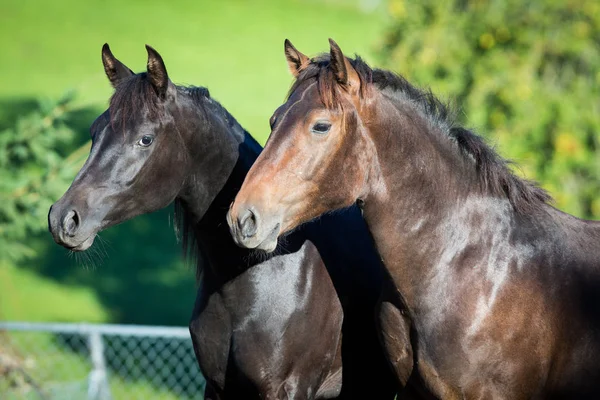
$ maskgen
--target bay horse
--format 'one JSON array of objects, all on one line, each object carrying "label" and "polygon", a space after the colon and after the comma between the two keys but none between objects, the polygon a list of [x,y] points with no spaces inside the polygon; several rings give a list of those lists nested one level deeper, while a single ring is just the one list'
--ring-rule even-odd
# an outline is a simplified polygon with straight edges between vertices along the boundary
[{"label": "bay horse", "polygon": [[398,387],[378,341],[373,311],[380,292],[383,270],[373,245],[364,241],[369,235],[357,209],[323,220],[293,234],[271,254],[261,254],[238,247],[231,238],[225,218],[228,208],[261,147],[205,88],[176,86],[171,82],[161,56],[148,45],[147,72],[135,74],[115,57],[106,43],[102,50],[102,60],[107,77],[115,90],[108,109],[91,125],[92,147],[88,159],[65,194],[51,207],[48,218],[50,231],[57,243],[73,251],[83,251],[90,247],[99,231],[139,215],[160,209],[173,202],[185,253],[196,257],[199,288],[190,324],[190,331],[199,366],[207,380],[206,399],[302,399],[323,398],[358,399],[371,398],[392,399]]},{"label": "bay horse", "polygon": [[550,196],[535,184],[515,175],[504,160],[475,133],[454,123],[450,110],[429,91],[418,89],[402,77],[384,70],[372,69],[359,58],[346,58],[337,44],[330,39],[330,52],[310,60],[286,40],[285,51],[289,66],[297,77],[286,102],[275,111],[271,120],[272,132],[263,151],[252,167],[227,216],[235,241],[247,248],[273,249],[280,234],[329,211],[359,203],[391,281],[382,298],[390,308],[382,318],[385,345],[392,360],[397,354],[394,319],[405,319],[409,325],[416,372],[430,395],[444,399],[481,398],[516,399],[575,399],[600,397],[600,223],[578,219],[550,206]]}]

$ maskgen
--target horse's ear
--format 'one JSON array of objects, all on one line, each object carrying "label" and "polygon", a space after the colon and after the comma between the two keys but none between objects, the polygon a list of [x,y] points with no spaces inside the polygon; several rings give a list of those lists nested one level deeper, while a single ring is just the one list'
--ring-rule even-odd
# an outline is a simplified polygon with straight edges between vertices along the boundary
[{"label": "horse's ear", "polygon": [[115,87],[124,79],[129,77],[133,75],[134,73],[120,61],[114,57],[107,43],[105,43],[102,48],[102,60],[105,72],[112,86]]},{"label": "horse's ear", "polygon": [[330,47],[330,66],[338,83],[346,88],[349,92],[353,94],[357,93],[360,87],[360,79],[357,72],[346,57],[343,54],[340,48],[334,40],[329,39]]},{"label": "horse's ear", "polygon": [[145,45],[148,53],[147,72],[149,80],[155,89],[159,97],[164,97],[168,88],[169,80],[166,68],[162,59],[158,52],[148,45]]},{"label": "horse's ear", "polygon": [[285,55],[287,60],[290,71],[294,77],[298,77],[298,76],[302,69],[306,68],[311,60],[308,57],[296,49],[288,39],[285,39],[284,46]]}]

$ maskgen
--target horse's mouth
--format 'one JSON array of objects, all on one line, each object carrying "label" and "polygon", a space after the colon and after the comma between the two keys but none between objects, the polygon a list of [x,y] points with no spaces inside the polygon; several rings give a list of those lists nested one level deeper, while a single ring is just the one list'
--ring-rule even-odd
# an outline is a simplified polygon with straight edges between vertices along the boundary
[{"label": "horse's mouth", "polygon": [[262,250],[268,253],[274,251],[277,246],[278,242],[278,238],[280,231],[280,223],[277,223],[272,230],[267,236],[256,248]]},{"label": "horse's mouth", "polygon": [[77,252],[81,252],[87,250],[93,243],[96,235],[94,234],[93,234],[82,242],[74,246],[66,245],[63,246],[65,247],[71,251]]}]

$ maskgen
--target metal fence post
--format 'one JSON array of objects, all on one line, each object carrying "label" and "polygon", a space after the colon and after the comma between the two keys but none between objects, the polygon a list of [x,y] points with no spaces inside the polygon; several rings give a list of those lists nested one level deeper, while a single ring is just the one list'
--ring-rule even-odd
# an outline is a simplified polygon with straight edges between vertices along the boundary
[{"label": "metal fence post", "polygon": [[[203,399],[205,382],[195,357],[188,327],[177,327],[79,323],[75,324],[13,321],[0,321],[0,334],[7,335],[7,348],[15,352],[22,373],[30,375],[31,379],[15,386],[4,384],[0,375],[0,399],[38,398],[34,392],[38,392],[40,399],[45,395],[50,399],[79,400],[157,400],[172,396]],[[5,344],[3,338],[0,354],[4,350]]]},{"label": "metal fence post", "polygon": [[92,370],[89,375],[88,382],[88,400],[111,400],[110,388],[108,383],[108,379],[104,354],[104,345],[101,333],[93,330],[89,335],[89,346],[92,365]]}]

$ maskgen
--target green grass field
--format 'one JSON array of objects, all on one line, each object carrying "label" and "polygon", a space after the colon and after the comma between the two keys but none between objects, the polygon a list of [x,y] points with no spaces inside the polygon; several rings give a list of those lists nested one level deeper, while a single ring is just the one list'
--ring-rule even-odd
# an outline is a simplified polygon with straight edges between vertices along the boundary
[{"label": "green grass field", "polygon": [[145,69],[146,55],[144,44],[150,44],[160,52],[164,59],[171,78],[176,83],[207,86],[213,95],[261,141],[266,139],[269,116],[282,101],[291,81],[283,54],[283,40],[288,37],[301,51],[311,55],[328,49],[327,38],[334,37],[345,51],[362,55],[368,60],[372,60],[385,23],[381,12],[363,13],[357,8],[358,0],[345,2],[256,0],[198,1],[184,0],[173,2],[150,0],[117,1],[111,0],[85,2],[70,0],[60,0],[49,2],[6,0],[0,5],[0,36],[4,38],[0,46],[3,61],[0,65],[0,97],[18,98],[44,95],[57,96],[70,87],[78,90],[81,103],[105,106],[111,91],[103,71],[100,59],[100,50],[103,43],[108,41],[115,55],[136,72]]}]

